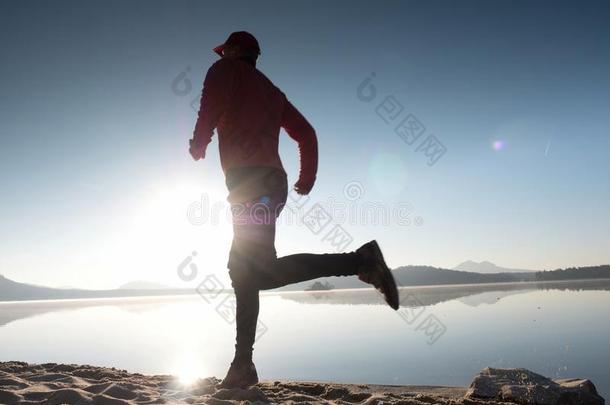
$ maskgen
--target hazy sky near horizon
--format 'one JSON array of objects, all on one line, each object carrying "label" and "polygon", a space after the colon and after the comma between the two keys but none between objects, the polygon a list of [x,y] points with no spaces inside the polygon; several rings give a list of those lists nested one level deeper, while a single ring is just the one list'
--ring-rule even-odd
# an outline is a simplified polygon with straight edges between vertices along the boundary
[{"label": "hazy sky near horizon", "polygon": [[[232,229],[222,214],[216,222],[199,210],[207,201],[222,211],[226,193],[215,138],[204,162],[193,162],[186,149],[197,116],[190,103],[197,98],[206,70],[218,58],[211,50],[233,31],[246,30],[256,35],[263,50],[257,67],[281,88],[317,130],[320,152],[319,178],[307,204],[343,204],[360,215],[366,204],[391,217],[386,225],[361,220],[342,223],[353,240],[348,251],[373,238],[378,239],[391,266],[418,264],[452,267],[466,260],[489,260],[504,267],[539,269],[610,263],[610,3],[602,1],[568,2],[403,1],[363,2],[132,1],[76,2],[0,1],[0,85],[0,175],[2,190],[0,217],[0,274],[19,281],[57,286],[112,287],[131,280],[151,280],[181,286],[175,270],[192,253],[201,275],[212,272],[224,276]],[[334,248],[324,237],[329,227],[315,235],[305,225],[289,220],[280,221],[276,246],[280,255],[306,251],[327,252]],[[410,113],[426,128],[422,136],[409,146],[393,130]],[[281,154],[291,185],[296,179],[298,160],[296,145],[282,131]],[[432,133],[447,150],[433,166],[418,145]],[[378,93],[372,102],[358,97],[358,86],[368,77]],[[382,109],[388,96],[401,105],[397,115]],[[409,206],[409,224],[393,215]],[[197,225],[187,218],[188,207],[198,210]],[[331,225],[340,221],[341,214],[335,213]]]}]

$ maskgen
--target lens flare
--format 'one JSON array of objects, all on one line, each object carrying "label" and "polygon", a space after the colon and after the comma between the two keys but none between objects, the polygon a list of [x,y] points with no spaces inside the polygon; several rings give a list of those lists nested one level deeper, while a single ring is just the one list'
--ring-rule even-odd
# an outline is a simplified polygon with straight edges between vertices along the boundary
[{"label": "lens flare", "polygon": [[493,150],[495,151],[499,151],[503,150],[506,146],[506,141],[504,140],[494,140],[491,145]]}]

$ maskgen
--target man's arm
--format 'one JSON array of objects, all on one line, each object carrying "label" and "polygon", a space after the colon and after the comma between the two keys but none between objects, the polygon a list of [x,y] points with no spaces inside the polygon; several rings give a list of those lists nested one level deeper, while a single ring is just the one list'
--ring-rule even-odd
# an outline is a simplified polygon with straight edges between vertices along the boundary
[{"label": "man's arm", "polygon": [[204,81],[197,121],[194,129],[193,138],[190,142],[190,150],[191,154],[195,160],[204,158],[206,149],[211,140],[215,128],[226,107],[232,93],[234,87],[235,73],[233,65],[228,61],[222,60],[215,63],[209,68]]},{"label": "man's arm", "polygon": [[308,194],[312,189],[316,179],[318,160],[318,151],[316,134],[314,129],[300,112],[287,100],[283,112],[281,125],[286,131],[291,138],[298,142],[300,161],[300,168],[299,179],[295,185],[295,190],[300,194]]}]

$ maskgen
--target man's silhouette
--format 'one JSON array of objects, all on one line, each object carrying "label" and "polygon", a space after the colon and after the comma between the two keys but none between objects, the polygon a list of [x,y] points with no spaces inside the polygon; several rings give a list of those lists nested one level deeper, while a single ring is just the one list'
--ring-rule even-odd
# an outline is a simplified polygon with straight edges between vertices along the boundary
[{"label": "man's silhouette", "polygon": [[398,293],[395,282],[376,242],[372,241],[349,253],[325,254],[298,254],[277,258],[274,244],[276,219],[286,202],[288,191],[287,178],[278,153],[278,140],[281,127],[298,143],[300,158],[300,174],[293,190],[304,196],[311,191],[316,178],[318,155],[316,133],[310,124],[273,83],[255,67],[260,50],[258,42],[251,34],[242,31],[232,33],[225,42],[213,50],[222,57],[210,67],[204,81],[200,107],[193,138],[190,142],[190,153],[195,160],[203,159],[216,127],[218,135],[221,164],[229,193],[228,200],[231,204],[234,235],[227,266],[236,298],[236,333],[235,356],[221,387],[243,387],[258,383],[257,371],[251,359],[259,309],[259,291],[326,276],[347,276],[354,275],[378,288],[391,308],[398,309]]}]

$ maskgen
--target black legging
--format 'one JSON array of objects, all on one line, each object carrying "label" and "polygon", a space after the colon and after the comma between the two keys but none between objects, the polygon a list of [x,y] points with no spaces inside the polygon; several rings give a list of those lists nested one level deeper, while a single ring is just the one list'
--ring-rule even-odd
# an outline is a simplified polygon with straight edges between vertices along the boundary
[{"label": "black legging", "polygon": [[256,334],[256,328],[259,310],[259,291],[277,288],[288,284],[330,276],[343,276],[356,275],[361,262],[360,256],[356,253],[316,254],[301,253],[277,258],[275,247],[275,223],[286,202],[287,196],[287,181],[285,171],[274,168],[251,167],[229,170],[226,174],[226,181],[232,206],[234,235],[228,263],[229,272],[236,297],[236,359],[250,361]]}]

